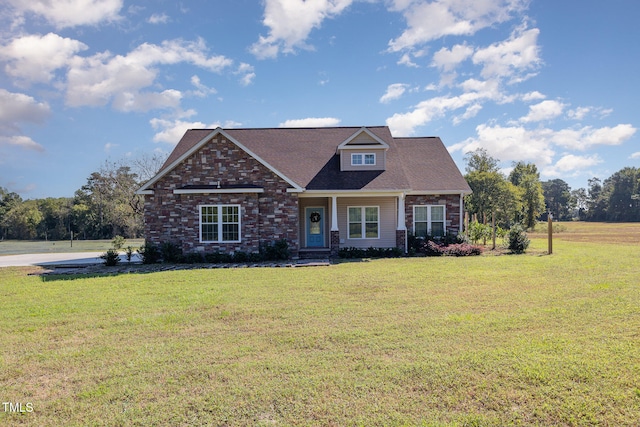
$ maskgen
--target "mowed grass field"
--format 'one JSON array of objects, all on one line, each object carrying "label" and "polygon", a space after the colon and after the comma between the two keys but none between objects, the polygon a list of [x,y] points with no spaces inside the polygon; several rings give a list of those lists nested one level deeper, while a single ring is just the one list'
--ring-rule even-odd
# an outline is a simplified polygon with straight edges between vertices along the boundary
[{"label": "mowed grass field", "polygon": [[635,224],[570,224],[554,240],[554,255],[545,255],[547,243],[541,234],[535,234],[528,254],[453,258],[416,258],[347,262],[327,267],[287,268],[201,269],[100,277],[30,276],[36,268],[0,268],[0,402],[31,403],[32,412],[13,413],[0,410],[0,425],[67,426],[106,425],[217,425],[286,426],[290,425],[547,426],[631,426],[640,424],[640,231]]}]

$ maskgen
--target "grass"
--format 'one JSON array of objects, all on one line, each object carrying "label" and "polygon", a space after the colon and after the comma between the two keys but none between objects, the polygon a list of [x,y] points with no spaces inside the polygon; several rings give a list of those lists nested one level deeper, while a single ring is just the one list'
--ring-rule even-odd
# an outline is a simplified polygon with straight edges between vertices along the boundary
[{"label": "grass", "polygon": [[[0,241],[0,256],[5,255],[30,254],[33,253],[57,253],[80,252],[103,252],[112,247],[112,240],[74,240],[72,247],[70,241],[31,241],[7,240],[5,241]],[[144,239],[126,239],[125,246],[131,246],[135,248],[144,245]]]},{"label": "grass", "polygon": [[[457,258],[398,259],[343,263],[329,267],[194,270],[92,277],[28,276],[35,268],[0,268],[0,401],[33,403],[34,412],[19,414],[0,411],[1,425],[421,425],[425,426],[584,425],[636,425],[640,417],[640,245],[572,241],[572,224],[554,240],[554,256],[543,255],[547,241],[534,237],[530,254]],[[621,226],[620,235],[629,235],[628,226]]]}]

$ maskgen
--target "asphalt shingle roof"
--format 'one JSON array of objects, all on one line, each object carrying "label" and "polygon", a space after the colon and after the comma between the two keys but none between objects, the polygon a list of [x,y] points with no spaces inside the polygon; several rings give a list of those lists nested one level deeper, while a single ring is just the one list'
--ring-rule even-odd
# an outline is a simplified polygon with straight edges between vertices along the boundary
[{"label": "asphalt shingle roof", "polygon": [[[382,171],[341,171],[337,146],[361,130],[361,127],[224,129],[225,133],[254,153],[280,173],[307,190],[408,190],[420,192],[471,192],[470,188],[439,137],[408,138],[394,138],[386,125],[365,128],[389,146],[386,155],[386,169]],[[211,129],[193,129],[187,131],[161,169],[160,174],[215,130]]]}]

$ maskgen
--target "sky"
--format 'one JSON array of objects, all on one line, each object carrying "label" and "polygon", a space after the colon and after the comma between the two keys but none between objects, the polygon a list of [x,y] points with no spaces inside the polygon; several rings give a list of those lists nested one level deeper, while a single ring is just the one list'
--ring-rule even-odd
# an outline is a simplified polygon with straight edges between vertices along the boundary
[{"label": "sky", "polygon": [[466,153],[484,147],[506,174],[516,161],[535,163],[543,181],[562,178],[574,189],[587,186],[589,178],[605,179],[625,166],[640,167],[640,83],[640,3],[636,0],[297,0],[194,0],[190,1],[60,0],[0,0],[0,186],[28,198],[71,197],[105,161],[118,162],[171,151],[187,128],[366,126],[388,125],[394,136],[439,136],[464,174]]}]

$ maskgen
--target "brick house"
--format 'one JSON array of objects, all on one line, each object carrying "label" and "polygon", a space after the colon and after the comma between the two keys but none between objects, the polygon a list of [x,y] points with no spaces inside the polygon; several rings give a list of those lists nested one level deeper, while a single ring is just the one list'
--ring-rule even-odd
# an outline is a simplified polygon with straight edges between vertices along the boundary
[{"label": "brick house", "polygon": [[152,243],[172,242],[180,245],[184,252],[256,252],[262,246],[285,238],[294,257],[320,252],[335,255],[340,247],[398,247],[406,250],[407,233],[438,235],[462,231],[463,197],[472,191],[438,137],[394,138],[387,126],[367,127],[232,129],[193,129],[186,132],[158,173],[137,191],[145,197],[145,238]]}]

